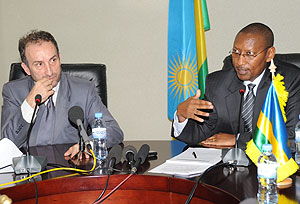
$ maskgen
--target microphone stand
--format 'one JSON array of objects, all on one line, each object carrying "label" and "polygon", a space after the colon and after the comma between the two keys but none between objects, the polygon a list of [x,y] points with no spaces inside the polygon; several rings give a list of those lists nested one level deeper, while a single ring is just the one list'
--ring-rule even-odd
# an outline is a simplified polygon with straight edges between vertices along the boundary
[{"label": "microphone stand", "polygon": [[[239,138],[240,134],[239,132],[236,137],[235,144],[234,148],[230,149],[223,158],[223,162],[226,163],[232,164],[234,166],[249,166],[249,160],[243,150],[237,147],[237,142]],[[238,131],[240,128],[240,120],[241,116],[242,104],[244,93],[245,92],[242,88],[240,91],[241,96],[239,112],[238,125]]]},{"label": "microphone stand", "polygon": [[77,159],[75,164],[75,168],[76,168],[79,162],[81,156],[85,150],[85,145],[82,137],[81,134],[78,134],[79,138],[79,144],[78,142],[79,146],[79,152],[75,155],[74,155],[73,159],[76,155],[77,157]]},{"label": "microphone stand", "polygon": [[74,156],[77,156],[77,160],[76,165],[76,167],[78,163],[80,159],[80,158],[85,150],[85,146],[87,146],[87,149],[90,150],[92,149],[90,142],[90,140],[84,128],[83,123],[84,117],[84,113],[81,107],[77,106],[74,106],[70,108],[68,112],[68,117],[71,123],[71,124],[76,125],[77,129],[78,127],[79,145],[79,152]]},{"label": "microphone stand", "polygon": [[20,156],[22,157],[17,157],[13,158],[12,165],[15,172],[15,174],[19,174],[28,173],[32,174],[33,173],[37,173],[41,171],[46,168],[47,162],[47,158],[43,156],[34,156],[30,155],[29,140],[30,136],[34,123],[35,123],[34,118],[37,108],[41,101],[41,95],[37,94],[35,97],[35,101],[36,103],[27,134],[27,142],[26,144],[27,148],[26,155]]},{"label": "microphone stand", "polygon": [[38,103],[36,99],[36,104],[34,110],[33,115],[31,119],[30,125],[27,133],[27,139],[26,144],[27,154],[29,157],[30,151],[29,144],[29,140],[32,129],[35,122],[34,119],[34,117],[36,113],[37,108],[39,104],[39,101]]},{"label": "microphone stand", "polygon": [[77,155],[78,155],[77,161],[76,163],[76,167],[78,163],[81,156],[84,152],[85,150],[85,146],[87,146],[87,149],[90,150],[92,149],[89,139],[81,121],[78,118],[77,123],[77,124],[81,124],[77,126],[79,127],[78,128],[79,134],[78,132],[79,138],[79,151]]}]

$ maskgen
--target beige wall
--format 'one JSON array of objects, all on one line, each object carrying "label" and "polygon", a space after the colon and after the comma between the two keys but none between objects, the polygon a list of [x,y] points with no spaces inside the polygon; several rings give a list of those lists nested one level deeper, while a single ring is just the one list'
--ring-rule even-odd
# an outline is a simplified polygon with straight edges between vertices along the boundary
[{"label": "beige wall", "polygon": [[[1,85],[8,80],[9,64],[19,61],[17,49],[18,38],[30,30],[35,28],[50,31],[56,38],[61,49],[63,63],[89,62],[94,63],[103,63],[107,65],[108,88],[108,97],[109,109],[118,121],[125,134],[125,140],[137,140],[150,139],[157,140],[170,138],[170,122],[167,118],[167,34],[168,0],[54,0],[50,1],[34,0],[0,0],[0,67],[1,71],[0,80]],[[260,21],[269,25],[274,30],[277,51],[282,53],[293,52],[300,52],[300,16],[299,12],[300,1],[294,0],[284,1],[262,0],[242,1],[244,0],[217,1],[207,0],[211,24],[211,30],[206,33],[208,63],[210,72],[220,69],[224,57],[232,47],[233,38],[239,29],[250,22]]]}]

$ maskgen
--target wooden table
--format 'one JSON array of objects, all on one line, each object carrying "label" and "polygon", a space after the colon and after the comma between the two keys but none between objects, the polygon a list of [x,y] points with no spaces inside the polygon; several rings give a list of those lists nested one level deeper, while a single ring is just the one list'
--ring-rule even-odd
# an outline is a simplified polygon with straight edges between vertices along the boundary
[{"label": "wooden table", "polygon": [[[129,179],[122,188],[112,195],[111,199],[119,197],[123,199],[128,195],[129,200],[122,200],[126,203],[139,191],[145,191],[145,198],[150,203],[152,197],[152,203],[156,203],[159,193],[162,195],[162,200],[168,198],[169,200],[165,202],[184,203],[188,195],[194,184],[194,180],[179,179],[166,175],[159,175],[148,173],[149,170],[161,164],[172,156],[172,145],[170,141],[125,141],[124,145],[131,145],[139,149],[142,144],[149,144],[150,150],[159,152],[157,160],[146,160],[137,173],[144,175],[135,176]],[[227,167],[219,167],[213,170],[203,177],[203,184],[199,185],[195,195],[197,198],[193,202],[199,199],[205,200],[209,203],[223,203],[218,201],[218,195],[225,197],[233,203],[248,198],[255,198],[257,191],[257,177],[255,164],[248,167],[239,167],[235,169]],[[84,176],[54,180],[52,178],[68,174],[68,172],[62,171],[49,173],[42,175],[39,179],[44,181],[37,182],[40,186],[45,185],[45,186],[62,184],[73,179],[74,185],[71,185],[77,196],[80,189],[84,188],[85,193],[89,202],[96,198],[105,183],[106,176],[101,175],[97,176]],[[72,166],[73,164],[63,158],[63,154],[70,145],[59,145],[43,147],[36,147],[31,149],[31,155],[38,155],[47,156],[49,163],[56,163],[64,165]],[[283,190],[279,190],[279,200],[287,200],[296,202],[300,202],[300,174],[298,172],[292,176],[293,182],[292,187]],[[19,192],[24,191],[26,185],[30,185],[34,189],[32,184],[21,185],[11,188],[0,190],[0,194],[5,194],[9,191],[14,192]],[[110,189],[127,175],[120,175],[116,174],[111,177]],[[214,200],[211,199],[212,194],[203,194],[204,189],[210,189],[211,192],[215,193]],[[126,169],[126,162],[118,164],[117,168],[122,169]],[[83,180],[88,181],[87,186],[82,184],[78,185],[79,182],[83,182]],[[90,164],[82,166],[86,169],[89,169],[91,165]],[[149,184],[145,185],[145,180],[150,183],[155,185],[149,186]],[[94,186],[88,183],[100,183]],[[61,189],[56,188],[57,192],[62,192]],[[39,193],[44,192],[40,188]],[[221,200],[225,203],[225,200]]]}]

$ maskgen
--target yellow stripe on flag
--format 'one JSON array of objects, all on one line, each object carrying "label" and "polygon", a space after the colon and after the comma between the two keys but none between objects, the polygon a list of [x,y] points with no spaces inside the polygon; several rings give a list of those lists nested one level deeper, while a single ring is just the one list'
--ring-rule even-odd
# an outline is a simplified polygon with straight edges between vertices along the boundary
[{"label": "yellow stripe on flag", "polygon": [[206,59],[207,58],[206,49],[205,39],[204,26],[202,15],[202,11],[201,0],[194,0],[195,22],[196,42],[197,58],[198,68],[200,68]]},{"label": "yellow stripe on flag", "polygon": [[258,120],[257,124],[260,124],[259,130],[265,135],[273,147],[273,151],[272,151],[276,157],[277,161],[281,164],[280,165],[288,161],[289,160],[285,153],[284,153],[280,147],[280,145],[274,135],[273,131],[274,131],[271,121],[264,115],[262,111],[261,110]]}]

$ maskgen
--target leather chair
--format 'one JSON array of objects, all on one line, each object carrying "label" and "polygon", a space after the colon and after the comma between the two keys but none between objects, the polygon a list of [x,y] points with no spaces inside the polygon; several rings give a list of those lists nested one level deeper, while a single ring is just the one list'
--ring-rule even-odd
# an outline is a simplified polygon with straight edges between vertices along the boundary
[{"label": "leather chair", "polygon": [[[275,56],[274,61],[278,60],[292,64],[296,65],[299,69],[300,67],[300,53],[290,53],[286,54],[275,54]],[[223,60],[223,65],[222,69],[224,70],[228,69],[233,68],[232,60],[232,56],[230,55]]]},{"label": "leather chair", "polygon": [[[107,94],[106,73],[106,66],[103,64],[90,64],[84,63],[86,64],[63,64],[61,65],[62,69],[62,72],[66,72],[70,74],[72,76],[77,77],[91,81],[95,84],[97,92],[101,98],[101,99],[103,103],[107,108]],[[9,81],[21,78],[26,76],[26,74],[22,68],[20,63],[12,63],[11,66],[9,77]]]}]

